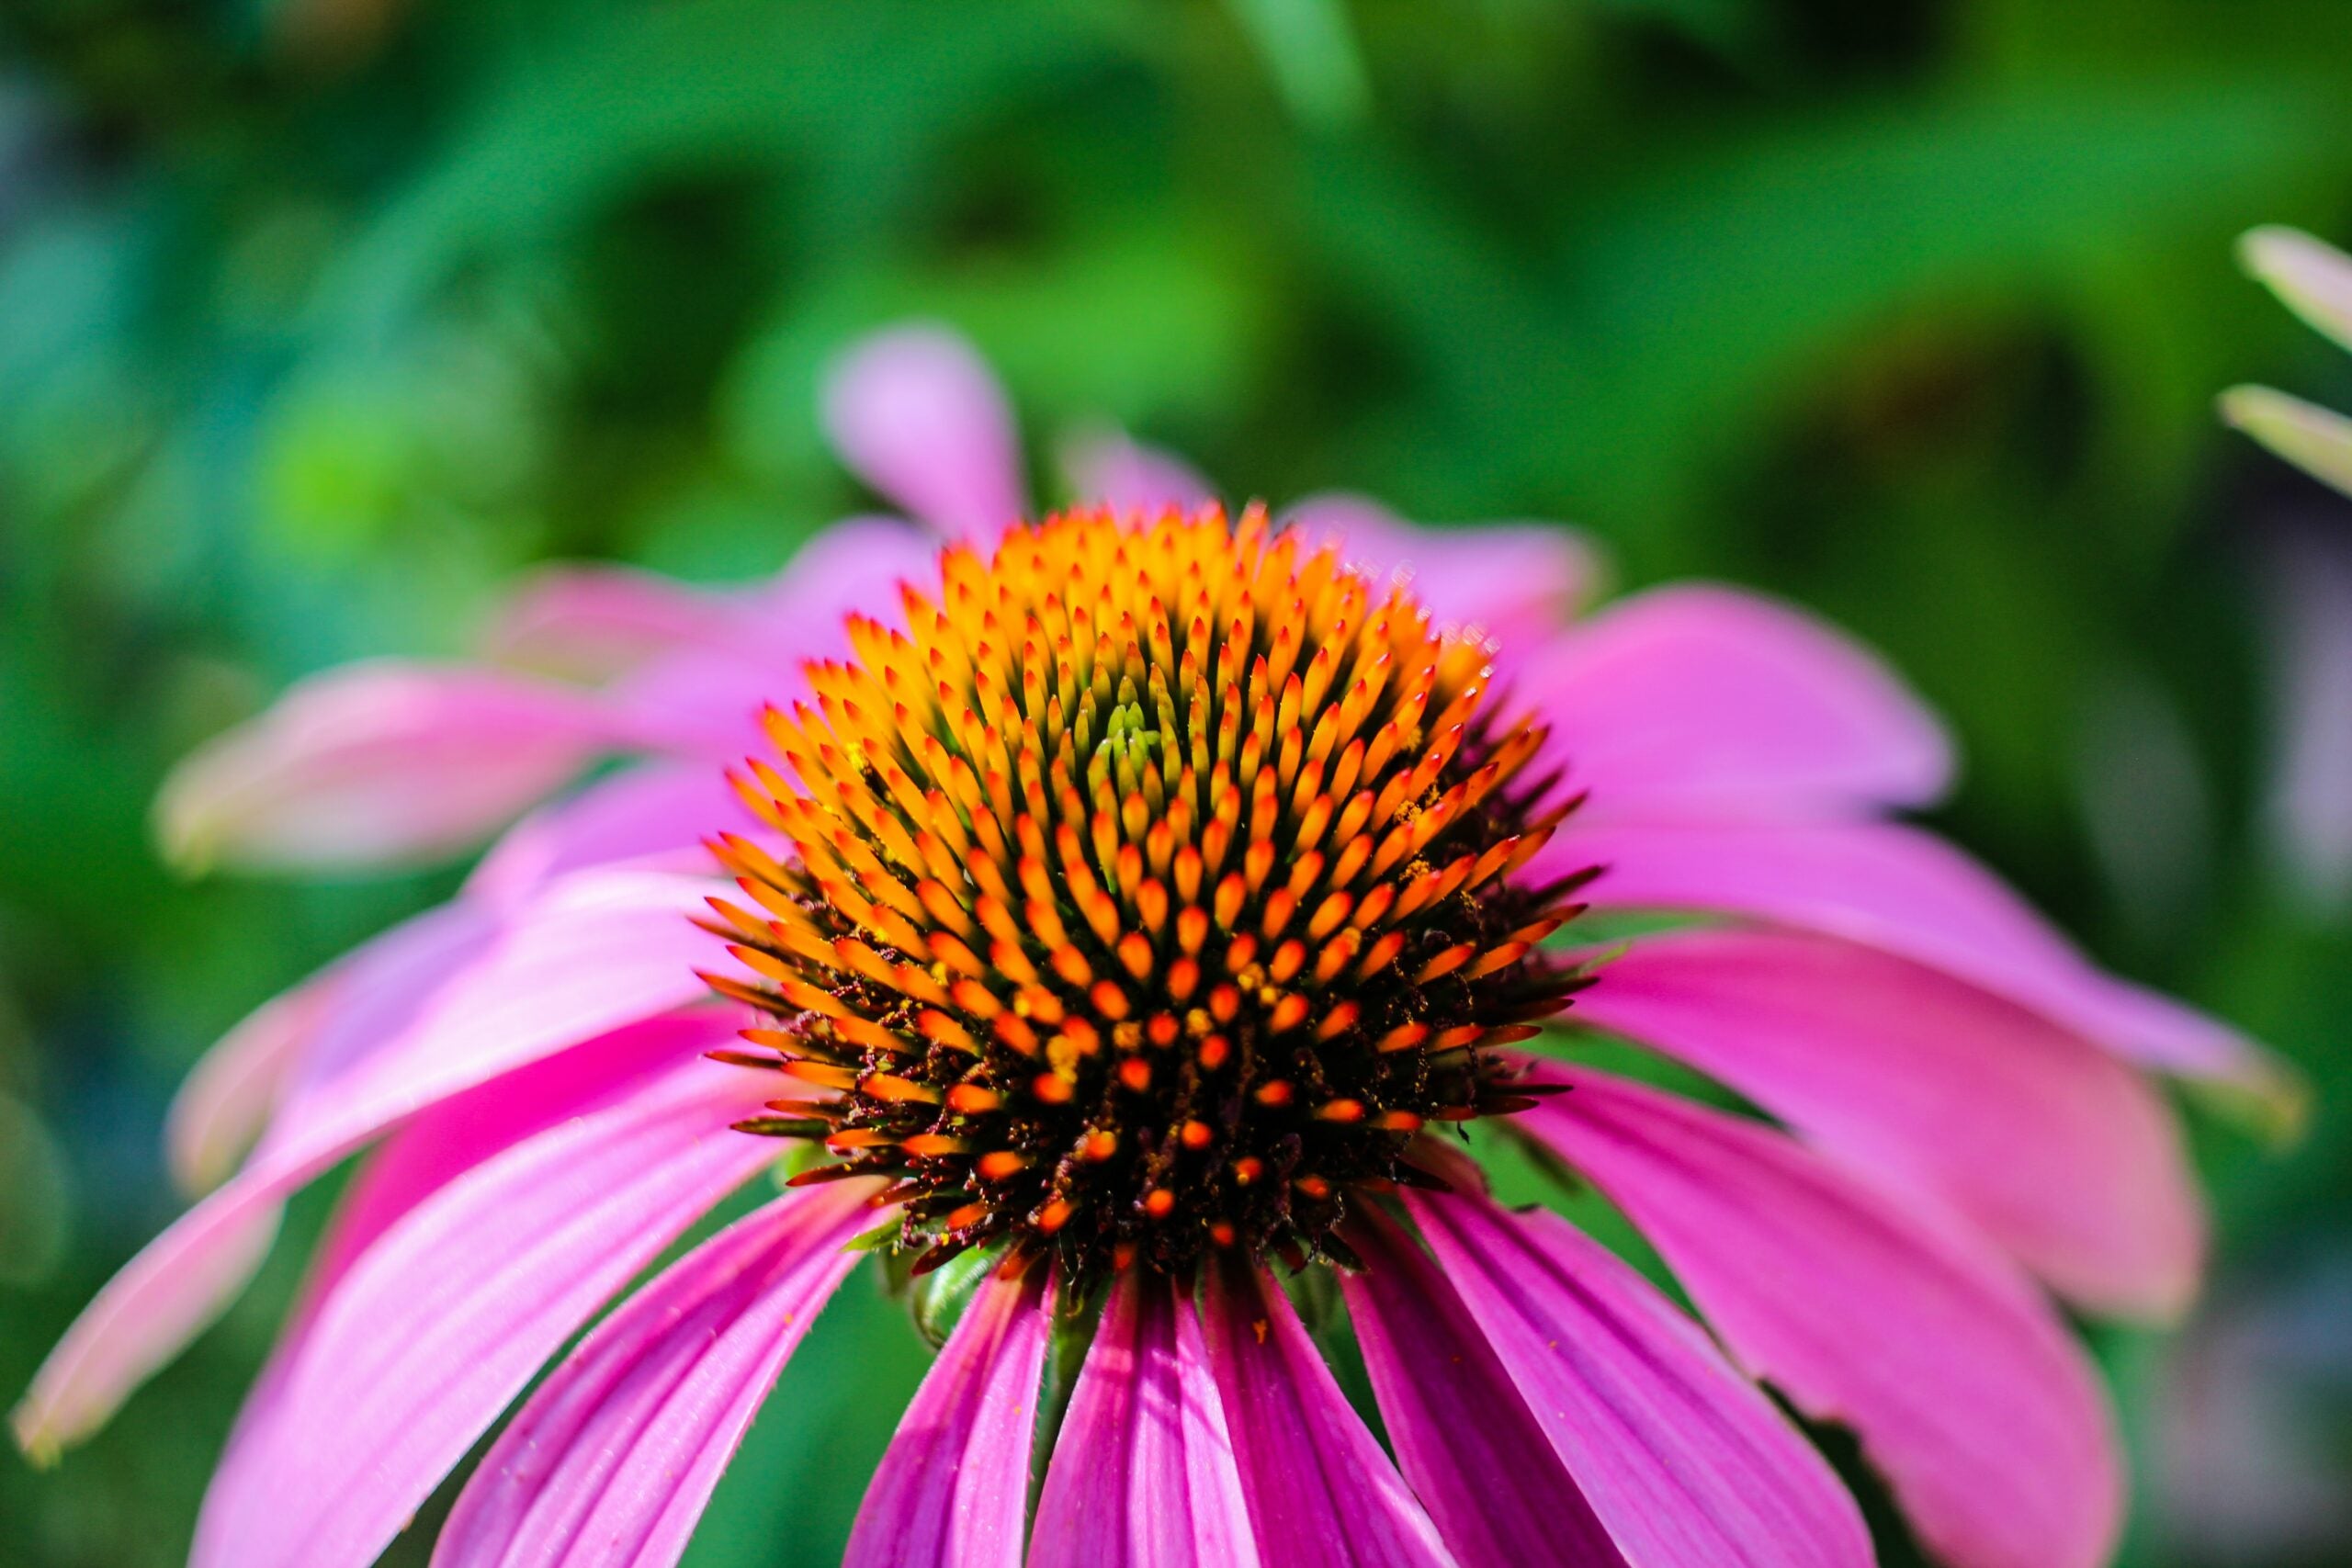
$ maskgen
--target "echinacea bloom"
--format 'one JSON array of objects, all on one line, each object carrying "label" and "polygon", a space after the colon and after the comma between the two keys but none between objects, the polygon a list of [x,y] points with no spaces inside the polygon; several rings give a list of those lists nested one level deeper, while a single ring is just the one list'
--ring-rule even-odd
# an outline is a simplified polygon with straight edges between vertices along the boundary
[{"label": "echinacea bloom", "polygon": [[[455,849],[613,750],[643,758],[527,816],[492,848],[462,892],[267,1006],[200,1066],[173,1122],[178,1168],[212,1191],[109,1285],[41,1371],[16,1422],[36,1452],[83,1436],[247,1277],[287,1192],[358,1148],[369,1149],[209,1490],[192,1555],[207,1568],[334,1568],[368,1563],[552,1360],[464,1486],[436,1549],[441,1564],[674,1562],[738,1440],[827,1296],[874,1249],[899,1250],[953,1328],[867,1489],[848,1556],[862,1563],[1341,1562],[1841,1568],[1873,1557],[1856,1502],[1782,1405],[1850,1430],[1928,1548],[1958,1568],[2090,1568],[2110,1553],[2124,1485],[2100,1384],[2053,1305],[2162,1319],[2194,1291],[2202,1223],[2172,1117],[2146,1070],[2260,1089],[2266,1058],[2226,1027],[2101,973],[1983,870],[1890,814],[1934,799],[1950,770],[1939,728],[1872,658],[1795,611],[1721,587],[1666,587],[1579,616],[1584,552],[1555,529],[1412,530],[1358,501],[1227,518],[1179,465],[1117,443],[1089,457],[1100,505],[1023,525],[1009,416],[986,372],[952,338],[915,330],[865,348],[833,384],[835,440],[866,477],[935,528],[866,519],[821,536],[771,588],[712,597],[613,572],[554,579],[526,596],[485,669],[331,673],[188,765],[164,807],[178,847],[235,863],[348,863]],[[1606,1194],[1646,1235],[1705,1323],[1558,1214],[1499,1206],[1470,1156],[1510,1139]],[[1336,1281],[1387,1440],[1374,1436],[1292,1299],[1317,1274]],[[1639,1041],[1754,1107],[1733,1112],[1590,1066],[1597,1037]],[[790,1149],[785,1190],[612,1304],[689,1226]],[[524,658],[594,680],[524,676]]]}]

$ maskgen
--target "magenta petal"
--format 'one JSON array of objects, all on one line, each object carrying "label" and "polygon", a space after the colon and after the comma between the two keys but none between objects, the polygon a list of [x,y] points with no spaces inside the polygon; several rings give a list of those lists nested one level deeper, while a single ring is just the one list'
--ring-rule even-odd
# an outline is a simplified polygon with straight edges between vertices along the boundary
[{"label": "magenta petal", "polygon": [[193,867],[343,868],[430,861],[468,848],[570,779],[601,751],[630,740],[606,711],[577,691],[514,675],[381,663],[347,666],[305,680],[263,715],[207,744],[175,769],[156,802],[158,830],[174,859]]},{"label": "magenta petal", "polygon": [[1591,792],[1584,818],[1697,815],[1752,818],[1924,804],[1944,793],[1952,769],[1951,748],[1941,727],[1890,670],[1850,639],[1793,608],[1748,593],[1709,585],[1675,585],[1619,601],[1555,639],[1522,672],[1518,689],[1550,726],[1573,786]]},{"label": "magenta petal", "polygon": [[421,942],[413,964],[431,980],[401,987],[387,975],[372,983],[368,1007],[355,1009],[319,1038],[255,1157],[288,1164],[340,1153],[424,1104],[568,1046],[707,997],[692,968],[710,956],[711,939],[690,923],[711,884],[692,878],[616,870],[583,873],[552,884],[502,924],[462,904],[434,913],[445,924]]},{"label": "magenta petal", "polygon": [[1032,1269],[1023,1280],[990,1279],[980,1287],[910,1404],[865,1494],[846,1552],[844,1568],[1015,1568],[1022,1562],[1031,1454],[1050,1320],[1044,1269]]},{"label": "magenta petal", "polygon": [[561,566],[540,570],[514,591],[484,637],[484,655],[493,661],[568,679],[601,681],[677,646],[698,644],[723,633],[741,610],[736,596],[695,589],[650,572],[615,566]]},{"label": "magenta petal", "polygon": [[684,919],[698,903],[703,885],[684,879],[611,872],[560,881],[505,929],[482,908],[461,903],[431,911],[379,940],[345,973],[332,1017],[306,1044],[299,1073],[248,1166],[152,1243],[93,1302],[53,1351],[13,1416],[22,1443],[50,1449],[75,1440],[103,1422],[125,1395],[205,1325],[251,1276],[285,1195],[377,1134],[439,1100],[567,1048],[706,997],[688,965],[707,954],[707,939]]},{"label": "magenta petal", "polygon": [[935,598],[939,591],[942,547],[937,536],[898,517],[865,516],[835,521],[800,546],[786,567],[753,599],[754,623],[762,632],[761,660],[771,668],[813,659],[845,657],[852,651],[844,628],[852,614],[902,626],[902,589],[910,586]]},{"label": "magenta petal", "polygon": [[1641,1087],[1581,1071],[1566,1075],[1576,1092],[1549,1100],[1517,1123],[1594,1180],[1655,1244],[1708,1319],[1750,1371],[1777,1384],[1811,1416],[1850,1425],[1932,1552],[1956,1568],[2096,1568],[2109,1560],[2121,1518],[2120,1461],[2102,1392],[2082,1352],[2039,1295],[1996,1256],[1962,1232],[1926,1222],[1779,1134]]},{"label": "magenta petal", "polygon": [[435,1102],[397,1127],[368,1155],[340,1194],[332,1223],[312,1254],[300,1307],[281,1338],[290,1341],[340,1278],[387,1230],[454,1179],[541,1134],[617,1103],[684,1068],[694,1070],[707,1052],[739,1043],[741,1014],[733,1008],[710,1006],[628,1025]]},{"label": "magenta petal", "polygon": [[1227,1426],[1195,1310],[1160,1278],[1137,1270],[1115,1280],[1056,1443],[1037,1511],[1028,1562],[1031,1568],[1186,1568],[1200,1562],[1251,1568],[1260,1562]]},{"label": "magenta petal", "polygon": [[1070,442],[1063,452],[1063,464],[1078,504],[1099,504],[1119,512],[1154,513],[1170,507],[1187,512],[1216,500],[1216,491],[1190,463],[1170,454],[1137,442],[1115,429],[1087,434]]},{"label": "magenta petal", "polygon": [[239,1464],[217,1473],[198,1529],[195,1568],[360,1568],[371,1561],[549,1356],[605,1302],[707,1210],[775,1156],[771,1145],[729,1130],[759,1099],[747,1076],[697,1061],[638,1094],[511,1148],[449,1182],[400,1218],[338,1280],[273,1390],[266,1418],[240,1434]]},{"label": "magenta petal", "polygon": [[47,1357],[9,1420],[17,1443],[27,1453],[44,1462],[101,1426],[130,1393],[212,1322],[258,1269],[277,1233],[284,1189],[240,1175],[194,1206],[110,1280]]},{"label": "magenta petal", "polygon": [[2062,1292],[2092,1309],[2165,1317],[2184,1308],[2196,1289],[2203,1249],[2203,1212],[2170,1109],[2134,1070],[2035,1013],[1936,969],[1844,941],[1792,932],[1722,930],[1645,938],[1605,966],[1575,1008],[1579,1021],[1650,1044],[1733,1088],[1849,1165],[1943,1201]]},{"label": "magenta petal", "polygon": [[338,964],[262,1005],[206,1052],[175,1093],[165,1123],[165,1145],[173,1174],[187,1191],[198,1194],[220,1184],[263,1130],[280,1090],[339,1000],[345,965]]},{"label": "magenta petal", "polygon": [[500,839],[467,878],[463,897],[510,909],[560,876],[579,871],[627,863],[630,868],[691,873],[710,868],[705,837],[722,830],[755,831],[758,828],[718,764],[698,761],[655,761],[619,772],[527,817]]},{"label": "magenta petal", "polygon": [[1852,1500],[1817,1453],[1755,1387],[1726,1364],[1705,1336],[1624,1263],[1555,1214],[1509,1214],[1478,1193],[1408,1194],[1408,1203],[1442,1264],[1588,1501],[1632,1568],[1868,1568],[1874,1559],[1869,1537]]},{"label": "magenta petal", "polygon": [[1262,1269],[1235,1269],[1211,1272],[1204,1290],[1208,1346],[1261,1556],[1279,1564],[1310,1566],[1453,1564],[1430,1518],[1348,1402],[1285,1296]]},{"label": "magenta petal", "polygon": [[1465,1563],[1509,1563],[1532,1568],[1617,1568],[1623,1561],[1491,1348],[1443,1273],[1409,1236],[1376,1213],[1362,1218],[1347,1237],[1367,1266],[1365,1271],[1340,1273],[1353,1325],[1398,1464],[1454,1554]]},{"label": "magenta petal", "polygon": [[636,1093],[647,1083],[734,1039],[738,1019],[731,1010],[712,1009],[640,1023],[566,1051],[430,1106],[397,1129],[367,1156],[340,1196],[332,1222],[311,1260],[297,1303],[237,1419],[214,1483],[249,1500],[268,1489],[236,1479],[254,1463],[253,1446],[274,1420],[289,1369],[300,1359],[319,1307],[355,1262],[394,1224],[459,1176],[539,1134]]},{"label": "magenta petal", "polygon": [[1565,832],[1532,864],[1533,875],[1605,864],[1589,896],[1597,907],[1727,912],[1840,936],[1928,963],[2034,1009],[2132,1062],[2182,1074],[2228,1080],[2266,1094],[2280,1089],[2280,1071],[2264,1052],[2227,1027],[2163,997],[2104,975],[2011,890],[1957,850],[1917,829],[1883,823],[1746,825],[1599,823]]},{"label": "magenta petal", "polygon": [[613,1312],[541,1385],[495,1443],[461,1495],[438,1540],[433,1562],[447,1568],[575,1562],[627,1562],[634,1568],[666,1568],[679,1560],[721,1473],[788,1359],[834,1289],[863,1257],[846,1245],[875,1222],[872,1183],[842,1183],[780,1197],[694,1250]]},{"label": "magenta petal", "polygon": [[1600,574],[1589,548],[1577,533],[1560,525],[1538,523],[1431,527],[1411,525],[1370,498],[1330,492],[1299,502],[1283,519],[1314,544],[1336,538],[1348,563],[1375,577],[1404,576],[1440,625],[1481,632],[1497,639],[1508,656],[1538,646],[1581,605]]},{"label": "magenta petal", "polygon": [[823,395],[824,424],[842,459],[877,491],[948,535],[989,537],[1019,519],[1026,511],[1015,426],[1003,391],[985,363],[963,337],[942,325],[913,324],[879,333],[857,344],[828,372]]}]

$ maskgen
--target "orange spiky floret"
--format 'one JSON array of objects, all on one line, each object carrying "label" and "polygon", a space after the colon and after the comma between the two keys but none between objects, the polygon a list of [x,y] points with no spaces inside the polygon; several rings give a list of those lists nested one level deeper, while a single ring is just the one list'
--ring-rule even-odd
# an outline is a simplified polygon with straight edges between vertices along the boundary
[{"label": "orange spiky floret", "polygon": [[818,1136],[839,1160],[797,1178],[889,1177],[921,1268],[999,1239],[1055,1255],[1077,1276],[1138,1262],[1182,1272],[1211,1247],[1345,1256],[1334,1231],[1351,1201],[1418,1179],[1406,1150],[1423,1128],[1529,1104],[1490,1047],[1562,1006],[1578,981],[1537,945],[1573,913],[1568,885],[1530,889],[1510,880],[1566,815],[1520,776],[1542,741],[1532,725],[1494,719],[1484,649],[1438,629],[1402,585],[1376,583],[1249,511],[1234,522],[1216,509],[1142,520],[1081,511],[1012,531],[991,554],[950,546],[935,595],[906,589],[900,626],[853,616],[850,660],[810,666],[808,700],[766,716],[776,760],[752,759],[735,783],[759,815],[790,840],[784,859],[729,836],[713,848],[757,909],[714,899],[715,923],[752,977],[713,982],[781,1023],[745,1033],[797,1080],[835,1092],[746,1128]]}]

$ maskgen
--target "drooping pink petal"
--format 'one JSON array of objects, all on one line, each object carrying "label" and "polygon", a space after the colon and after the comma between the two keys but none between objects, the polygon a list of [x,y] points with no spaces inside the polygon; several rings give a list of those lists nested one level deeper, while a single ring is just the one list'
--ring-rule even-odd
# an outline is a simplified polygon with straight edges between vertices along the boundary
[{"label": "drooping pink petal", "polygon": [[1377,577],[1405,576],[1438,624],[1477,631],[1497,639],[1508,658],[1537,645],[1580,608],[1600,576],[1591,550],[1579,536],[1563,525],[1540,522],[1422,528],[1408,523],[1369,498],[1335,492],[1304,499],[1284,513],[1284,523],[1315,542],[1337,538],[1349,563]]},{"label": "drooping pink petal", "polygon": [[378,662],[331,670],[298,684],[264,714],[200,748],[174,772],[157,800],[156,821],[166,852],[189,867],[342,869],[431,861],[469,847],[571,778],[600,751],[628,740],[610,715],[582,693],[515,675]]},{"label": "drooping pink petal", "polygon": [[1555,1214],[1508,1214],[1479,1193],[1408,1194],[1406,1201],[1437,1257],[1590,1506],[1632,1568],[1866,1568],[1874,1561],[1870,1539],[1852,1500],[1817,1453],[1755,1387],[1726,1364],[1705,1337],[1629,1267]]},{"label": "drooping pink petal", "polygon": [[1451,1564],[1454,1562],[1424,1510],[1349,1403],[1282,1291],[1261,1269],[1211,1270],[1205,1287],[1204,1316],[1209,1358],[1222,1397],[1261,1556],[1277,1563],[1342,1568]]},{"label": "drooping pink petal", "polygon": [[594,709],[619,740],[635,750],[678,757],[694,766],[722,767],[761,744],[758,716],[768,705],[786,705],[806,694],[805,664],[850,654],[846,620],[853,611],[892,626],[902,621],[901,588],[937,593],[940,542],[935,535],[896,517],[854,517],[830,525],[805,540],[784,569],[765,582],[723,591],[672,591],[684,597],[673,620],[699,604],[700,616],[691,634],[667,637],[639,658],[624,660],[593,698]]},{"label": "drooping pink petal", "polygon": [[822,391],[824,426],[842,459],[875,490],[951,536],[991,537],[1026,512],[1015,423],[1003,392],[986,363],[962,336],[941,324],[921,323],[888,329],[861,341],[831,367]]},{"label": "drooping pink petal", "polygon": [[175,1095],[164,1132],[170,1168],[186,1191],[201,1194],[224,1181],[266,1124],[279,1090],[337,1003],[345,977],[336,964],[263,1004],[206,1052]]},{"label": "drooping pink petal", "polygon": [[1939,724],[1880,660],[1810,615],[1759,596],[1712,585],[1686,584],[1656,589],[1616,603],[1555,639],[1528,663],[1515,689],[1548,723],[1572,784],[1591,793],[1583,818],[1703,816],[1751,819],[1928,803],[1948,788],[1952,764],[1950,744]]},{"label": "drooping pink petal", "polygon": [[707,1210],[773,1158],[774,1149],[729,1129],[763,1093],[742,1074],[697,1061],[621,1101],[515,1145],[448,1182],[402,1216],[356,1261],[320,1306],[265,1416],[241,1437],[241,1464],[218,1475],[198,1525],[194,1568],[365,1568],[552,1353],[605,1302]]},{"label": "drooping pink petal", "polygon": [[[896,516],[860,516],[834,522],[802,543],[785,570],[753,597],[751,606],[763,661],[784,670],[807,660],[845,657],[850,648],[843,627],[853,612],[891,626],[902,626],[901,588],[908,585],[935,599],[939,592],[941,543],[937,536]],[[990,525],[992,533],[1016,513]]]},{"label": "drooping pink petal", "polygon": [[240,1176],[206,1197],[119,1271],[84,1311],[41,1366],[25,1396],[11,1411],[11,1428],[20,1449],[44,1464],[104,1424],[128,1393],[211,1323],[252,1278],[275,1238],[282,1209],[277,1194]]},{"label": "drooping pink petal", "polygon": [[2267,284],[2310,323],[2346,347],[2352,347],[2352,257],[2304,232],[2278,226],[2266,226],[2247,233],[2241,242],[2241,254],[2248,270]]},{"label": "drooping pink petal", "polygon": [[2102,1392],[2080,1348],[2031,1286],[1965,1232],[1926,1221],[1777,1133],[1645,1088],[1579,1070],[1564,1076],[1576,1090],[1546,1101],[1514,1122],[1597,1183],[1654,1243],[1713,1327],[1750,1372],[1777,1383],[1807,1415],[1851,1426],[1931,1552],[1955,1568],[2096,1568],[2109,1561],[2121,1519],[2122,1484],[2119,1452]]},{"label": "drooping pink petal", "polygon": [[[343,1143],[298,1145],[278,1156],[261,1155],[184,1214],[107,1282],[47,1357],[11,1417],[19,1442],[31,1452],[53,1453],[101,1427],[128,1394],[212,1321],[250,1280],[274,1237],[284,1196],[356,1146],[365,1134],[356,1134]],[[334,1002],[298,1038],[278,1043],[287,1058],[268,1091],[275,1100],[286,1079],[340,1041],[395,1034],[413,1015],[416,995],[446,982],[489,928],[484,916],[460,906],[446,906],[411,919],[311,980],[329,988]],[[272,1030],[301,1021],[299,1007],[271,1021]]]},{"label": "drooping pink petal", "polygon": [[300,1364],[319,1309],[355,1262],[387,1231],[455,1179],[544,1133],[619,1101],[708,1051],[734,1040],[739,1016],[734,1010],[712,1008],[647,1021],[534,1063],[430,1106],[397,1128],[367,1156],[341,1194],[331,1224],[311,1258],[296,1304],[240,1414],[213,1483],[226,1497],[267,1504],[269,1485],[250,1476],[255,1462],[267,1463],[266,1445],[256,1435],[270,1431],[291,1368]]},{"label": "drooping pink petal", "polygon": [[312,1254],[300,1307],[281,1337],[290,1339],[311,1306],[329,1296],[341,1277],[386,1231],[451,1181],[517,1145],[579,1117],[613,1106],[717,1049],[739,1043],[741,1010],[714,1004],[636,1022],[516,1068],[435,1102],[402,1122],[371,1150],[341,1193],[332,1223]]},{"label": "drooping pink petal", "polygon": [[741,592],[705,591],[635,568],[603,565],[572,565],[544,568],[518,584],[482,638],[482,654],[492,662],[569,680],[600,682],[676,647],[695,645],[724,636],[741,613]]},{"label": "drooping pink petal", "polygon": [[1261,1561],[1225,1416],[1195,1310],[1188,1295],[1180,1300],[1162,1278],[1134,1269],[1115,1280],[1057,1440],[1037,1509],[1028,1568],[1185,1568],[1206,1562],[1251,1568]]},{"label": "drooping pink petal", "polygon": [[[713,954],[713,939],[689,923],[711,885],[700,879],[621,870],[584,872],[549,885],[520,913],[489,925],[458,966],[407,995],[388,994],[371,1016],[345,1018],[319,1040],[278,1111],[260,1152],[279,1163],[297,1163],[322,1151],[332,1157],[424,1104],[566,1046],[695,1001],[708,993],[693,970]],[[461,904],[448,915],[480,919]]]},{"label": "drooping pink petal", "polygon": [[1586,894],[1598,908],[1727,912],[1840,936],[1925,962],[2030,1006],[2132,1061],[2164,1070],[2236,1083],[2257,1094],[2280,1091],[2280,1070],[2260,1048],[2221,1023],[2157,994],[2106,976],[2012,891],[1958,851],[1923,831],[1891,824],[1572,823],[1571,827],[1531,863],[1530,875],[1555,874],[1600,863],[1609,868]]},{"label": "drooping pink petal", "polygon": [[1492,1349],[1444,1275],[1411,1238],[1376,1213],[1360,1219],[1347,1238],[1368,1267],[1339,1275],[1359,1343],[1398,1464],[1454,1555],[1464,1563],[1507,1563],[1534,1568],[1617,1568],[1623,1561]]},{"label": "drooping pink petal", "polygon": [[1218,499],[1216,490],[1190,463],[1174,455],[1139,442],[1114,428],[1084,433],[1066,445],[1061,460],[1077,503],[1100,504],[1122,512],[1155,513],[1170,507],[1189,511]]},{"label": "drooping pink petal", "polygon": [[497,910],[477,901],[457,900],[429,908],[369,939],[313,977],[313,981],[334,976],[334,1006],[323,1010],[313,1029],[295,1046],[289,1073],[277,1092],[281,1102],[347,1071],[353,1065],[413,1027],[444,989],[496,947],[504,922]]},{"label": "drooping pink petal", "polygon": [[133,1388],[213,1318],[258,1266],[283,1197],[382,1131],[441,1100],[559,1051],[701,998],[707,993],[687,967],[707,954],[709,941],[684,922],[701,885],[640,874],[587,874],[550,886],[527,918],[503,928],[483,910],[460,902],[429,912],[379,941],[364,974],[356,963],[331,1019],[308,1045],[300,1080],[288,1090],[261,1145],[244,1168],[159,1236],[102,1290],[50,1355],[13,1417],[22,1443],[51,1451],[95,1430]]},{"label": "drooping pink petal", "polygon": [[1016,1568],[1022,1562],[1031,1454],[1050,1317],[1045,1269],[1033,1268],[1020,1280],[993,1277],[980,1286],[906,1413],[865,1493],[845,1556],[845,1568]]},{"label": "drooping pink petal", "polygon": [[464,897],[510,909],[558,877],[577,871],[626,862],[633,868],[688,872],[708,870],[711,863],[703,840],[718,831],[749,832],[758,829],[719,764],[706,761],[650,761],[597,781],[571,796],[537,810],[500,838],[466,880]]},{"label": "drooping pink petal", "polygon": [[465,1488],[437,1541],[433,1562],[443,1568],[518,1568],[524,1564],[626,1562],[635,1568],[666,1568],[679,1561],[723,1470],[791,1354],[842,1278],[864,1258],[847,1244],[876,1220],[869,1201],[878,1183],[845,1182],[783,1195],[696,1248],[616,1310],[551,1373],[494,1444]]},{"label": "drooping pink petal", "polygon": [[1574,1010],[1577,1021],[1650,1044],[1730,1086],[1849,1166],[1940,1199],[2065,1295],[2094,1310],[2167,1317],[2184,1308],[2195,1292],[2203,1249],[2203,1212],[2171,1111],[2135,1071],[2040,1015],[1934,968],[1840,940],[1789,931],[1725,929],[1645,938],[1606,965]]}]

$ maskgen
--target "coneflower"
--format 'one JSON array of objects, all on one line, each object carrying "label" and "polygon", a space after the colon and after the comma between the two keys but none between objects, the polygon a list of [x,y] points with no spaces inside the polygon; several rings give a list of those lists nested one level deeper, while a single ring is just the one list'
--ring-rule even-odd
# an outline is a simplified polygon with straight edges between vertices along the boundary
[{"label": "coneflower", "polygon": [[[166,797],[172,841],[221,860],[345,863],[452,848],[614,749],[650,757],[524,818],[460,895],[266,1007],[199,1066],[173,1128],[178,1167],[214,1191],[111,1283],[40,1372],[16,1430],[40,1454],[83,1435],[244,1280],[288,1190],[372,1144],[207,1496],[193,1558],[209,1568],[359,1568],[544,1372],[459,1494],[436,1562],[674,1562],[739,1438],[830,1294],[877,1254],[905,1273],[944,1345],[867,1490],[848,1551],[854,1563],[1348,1562],[1835,1568],[1872,1561],[1860,1511],[1789,1406],[1849,1430],[1929,1551],[1961,1568],[2095,1568],[2115,1540],[2123,1479],[2100,1386],[2046,1292],[2094,1311],[2164,1317],[2194,1291],[2202,1216],[2150,1066],[2268,1095],[2268,1060],[2225,1027],[2102,974],[1973,863],[1886,814],[1935,797],[1950,769],[1939,727],[1872,658],[1796,612],[1722,588],[1663,588],[1576,618],[1582,550],[1544,528],[1419,533],[1351,500],[1227,519],[1171,461],[1120,447],[1096,471],[1107,503],[1022,524],[1002,400],[960,344],[917,330],[861,353],[835,384],[835,434],[870,478],[951,536],[868,521],[819,541],[771,591],[705,599],[628,575],[573,577],[535,590],[500,643],[593,680],[381,667],[323,679],[189,765]],[[1606,1195],[1644,1233],[1713,1331],[1558,1214],[1495,1203],[1474,1156],[1506,1144]],[[1737,1114],[1597,1069],[1587,1044],[1635,1040],[1752,1106]],[[1346,1395],[1293,1297],[1345,1311],[1383,1432]],[[767,1168],[787,1187],[605,1309],[704,1213]]]}]

